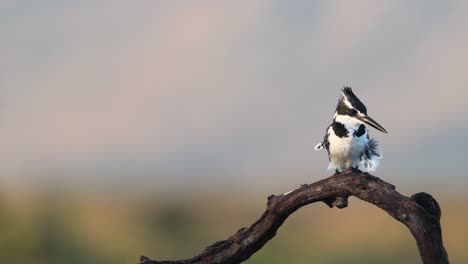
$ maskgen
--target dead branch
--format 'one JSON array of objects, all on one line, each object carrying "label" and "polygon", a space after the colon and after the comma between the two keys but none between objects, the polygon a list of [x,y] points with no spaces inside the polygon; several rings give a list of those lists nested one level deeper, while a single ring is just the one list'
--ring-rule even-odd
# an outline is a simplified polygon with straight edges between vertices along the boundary
[{"label": "dead branch", "polygon": [[449,263],[448,256],[442,242],[442,236],[440,223],[441,211],[437,201],[427,193],[417,193],[410,198],[402,195],[396,191],[394,186],[376,177],[366,173],[347,171],[341,174],[332,176],[314,183],[303,185],[294,191],[281,195],[272,195],[268,197],[267,209],[259,219],[248,228],[242,228],[226,240],[215,242],[198,255],[188,259],[175,261],[158,261],[142,256],[139,264],[191,264],[240,263],[246,260],[276,235],[277,231],[289,215],[305,205],[320,201],[326,203],[330,208],[334,207],[343,208],[348,206],[348,196],[353,196],[370,203],[384,210],[395,219],[407,226],[416,241],[423,264],[442,264]]}]

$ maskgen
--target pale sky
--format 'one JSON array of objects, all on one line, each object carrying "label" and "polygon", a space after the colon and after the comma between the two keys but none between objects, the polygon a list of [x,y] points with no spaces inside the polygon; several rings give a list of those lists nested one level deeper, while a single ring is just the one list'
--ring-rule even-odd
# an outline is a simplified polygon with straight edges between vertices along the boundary
[{"label": "pale sky", "polygon": [[381,142],[384,158],[376,174],[391,182],[412,182],[422,179],[447,186],[466,184],[464,164],[468,163],[465,151],[468,147],[467,102],[468,86],[468,1],[153,1],[50,1],[1,1],[0,6],[0,92],[0,180],[51,184],[63,182],[101,182],[168,185],[175,183],[209,183],[224,185],[251,182],[265,186],[287,182],[295,185],[316,180],[331,173],[326,171],[328,161],[326,152],[315,152],[313,148],[321,139],[332,117],[342,86],[349,85],[367,106],[369,114],[387,129],[390,133],[369,132]]}]

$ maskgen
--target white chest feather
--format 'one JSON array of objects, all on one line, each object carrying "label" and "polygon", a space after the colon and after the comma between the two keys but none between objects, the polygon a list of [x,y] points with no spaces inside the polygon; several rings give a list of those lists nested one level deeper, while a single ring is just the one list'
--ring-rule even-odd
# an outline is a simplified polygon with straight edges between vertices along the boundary
[{"label": "white chest feather", "polygon": [[329,147],[330,162],[329,169],[335,169],[341,171],[346,169],[350,167],[359,167],[359,163],[369,141],[367,137],[367,129],[365,133],[358,137],[353,135],[358,130],[358,126],[348,127],[347,125],[348,135],[344,137],[340,137],[336,135],[332,127],[329,128],[329,137],[328,135]]}]

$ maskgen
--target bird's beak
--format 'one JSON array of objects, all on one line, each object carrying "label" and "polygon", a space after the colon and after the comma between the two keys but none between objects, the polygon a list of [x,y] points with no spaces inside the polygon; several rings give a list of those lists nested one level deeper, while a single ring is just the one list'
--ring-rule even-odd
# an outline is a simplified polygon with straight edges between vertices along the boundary
[{"label": "bird's beak", "polygon": [[367,124],[384,133],[388,133],[384,128],[373,119],[370,117],[366,115],[362,116],[360,116],[357,118],[366,124]]}]

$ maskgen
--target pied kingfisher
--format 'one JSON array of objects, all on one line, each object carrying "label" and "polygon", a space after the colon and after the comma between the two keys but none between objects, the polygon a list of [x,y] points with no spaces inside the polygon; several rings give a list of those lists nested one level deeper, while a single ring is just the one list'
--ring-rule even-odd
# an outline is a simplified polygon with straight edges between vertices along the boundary
[{"label": "pied kingfisher", "polygon": [[373,119],[367,115],[367,110],[364,104],[359,100],[350,87],[344,87],[342,90],[343,93],[338,102],[332,123],[326,130],[326,134],[321,142],[315,146],[315,150],[320,150],[325,147],[328,153],[330,163],[328,169],[334,169],[337,174],[350,168],[359,170],[365,172],[374,171],[378,165],[382,156],[378,148],[378,143],[373,139],[369,139],[368,130],[364,124],[368,124],[382,132],[387,133],[387,131]]}]

